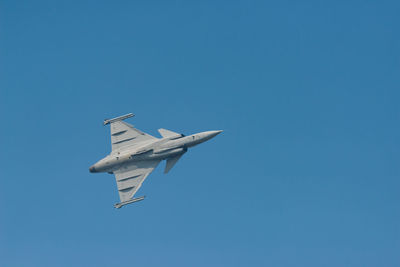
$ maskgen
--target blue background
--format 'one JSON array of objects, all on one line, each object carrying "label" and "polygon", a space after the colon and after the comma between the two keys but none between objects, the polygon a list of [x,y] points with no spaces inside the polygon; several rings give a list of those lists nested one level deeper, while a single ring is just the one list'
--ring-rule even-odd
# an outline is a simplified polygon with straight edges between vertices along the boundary
[{"label": "blue background", "polygon": [[[400,5],[395,1],[213,1],[2,1],[0,5],[0,104],[1,120],[0,143],[0,266],[370,266],[400,266],[399,102],[400,98]],[[160,165],[146,181],[137,196],[147,195],[146,200],[115,211],[112,205],[119,201],[113,176],[106,174],[89,174],[88,167],[110,152],[109,127],[102,127],[102,119],[134,112],[136,117],[127,121],[142,130],[157,136],[157,128],[164,128],[187,134],[208,130],[225,130],[220,136],[189,151],[167,176],[162,174],[164,163]]]}]

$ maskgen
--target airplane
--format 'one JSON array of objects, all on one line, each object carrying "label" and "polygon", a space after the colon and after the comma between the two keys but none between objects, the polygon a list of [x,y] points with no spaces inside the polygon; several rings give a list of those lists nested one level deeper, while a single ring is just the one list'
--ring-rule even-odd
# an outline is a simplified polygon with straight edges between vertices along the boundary
[{"label": "airplane", "polygon": [[96,173],[106,172],[115,175],[120,201],[113,206],[118,209],[128,204],[143,200],[145,196],[133,198],[135,194],[139,189],[144,181],[162,160],[166,160],[166,164],[164,173],[168,173],[181,157],[190,148],[211,139],[223,131],[220,130],[216,131],[208,131],[195,134],[188,136],[165,129],[157,130],[163,138],[156,138],[137,129],[122,120],[135,116],[131,113],[111,119],[104,119],[104,126],[109,124],[111,129],[111,153],[90,167],[89,172]]}]

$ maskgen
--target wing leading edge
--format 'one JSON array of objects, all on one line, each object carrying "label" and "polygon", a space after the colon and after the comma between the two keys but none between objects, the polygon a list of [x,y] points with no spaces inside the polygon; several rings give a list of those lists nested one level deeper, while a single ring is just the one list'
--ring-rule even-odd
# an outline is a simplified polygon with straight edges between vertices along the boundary
[{"label": "wing leading edge", "polygon": [[131,125],[127,123],[120,120],[109,122],[111,131],[111,141],[112,151],[124,149],[126,147],[130,147],[135,146],[144,142],[149,141],[157,140],[157,138],[143,132],[135,128]]},{"label": "wing leading edge", "polygon": [[147,161],[135,162],[126,166],[122,166],[119,170],[114,172],[116,180],[118,191],[120,198],[121,204],[125,202],[126,204],[131,203],[130,201],[141,186],[144,181],[152,171],[156,168],[160,161],[161,160],[153,160],[151,161]]}]

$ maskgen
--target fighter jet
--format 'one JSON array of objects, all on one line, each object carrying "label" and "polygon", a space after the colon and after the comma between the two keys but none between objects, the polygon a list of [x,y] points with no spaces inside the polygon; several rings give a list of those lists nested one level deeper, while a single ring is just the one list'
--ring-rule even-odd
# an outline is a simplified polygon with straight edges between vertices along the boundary
[{"label": "fighter jet", "polygon": [[89,172],[96,173],[106,172],[115,175],[120,201],[121,202],[114,205],[115,208],[120,208],[125,205],[143,200],[145,196],[133,198],[135,194],[139,189],[144,181],[162,160],[166,160],[166,164],[164,173],[168,173],[171,169],[181,157],[190,148],[211,139],[223,131],[208,131],[195,134],[188,136],[165,129],[158,130],[162,138],[156,138],[137,129],[122,120],[135,116],[131,113],[111,119],[104,119],[104,125],[110,124],[111,132],[111,153],[90,167]]}]

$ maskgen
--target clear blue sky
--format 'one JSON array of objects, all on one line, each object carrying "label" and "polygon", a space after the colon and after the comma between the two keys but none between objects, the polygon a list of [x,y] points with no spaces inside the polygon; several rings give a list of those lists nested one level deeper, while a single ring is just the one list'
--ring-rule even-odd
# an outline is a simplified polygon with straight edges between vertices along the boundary
[{"label": "clear blue sky", "polygon": [[[395,1],[155,1],[11,1],[0,2],[0,108],[1,120],[0,143],[0,266],[273,266],[280,267],[361,266],[400,266],[400,141],[400,30],[400,4]],[[225,130],[218,137],[189,151],[167,175],[162,174],[164,163],[146,180],[138,195],[147,195],[145,201],[116,210],[112,207],[118,200],[114,177],[108,174],[89,174],[88,167],[110,152],[109,127],[102,127],[102,119],[134,112],[136,117],[127,121],[155,136],[159,127],[187,134],[208,130]]]}]

